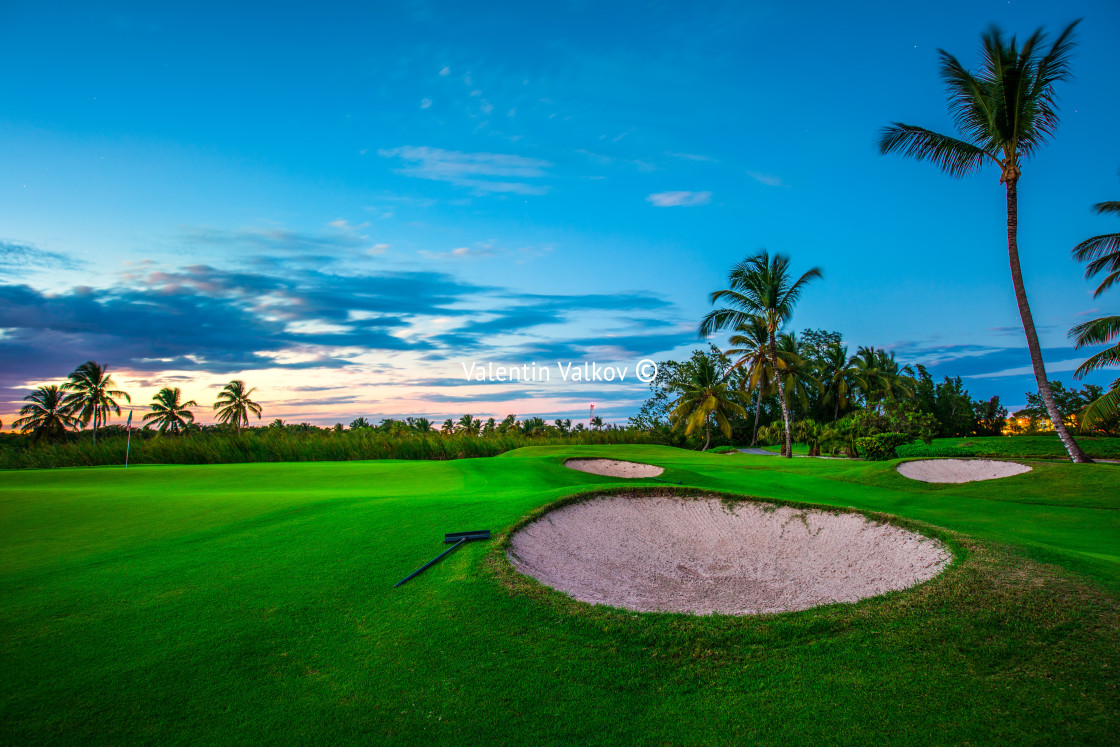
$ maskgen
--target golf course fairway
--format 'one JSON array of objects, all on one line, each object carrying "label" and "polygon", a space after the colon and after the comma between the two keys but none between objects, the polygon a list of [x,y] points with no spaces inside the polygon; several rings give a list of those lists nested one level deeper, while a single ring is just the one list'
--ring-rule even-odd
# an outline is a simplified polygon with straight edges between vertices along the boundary
[{"label": "golf course fairway", "polygon": [[[897,464],[703,453],[653,446],[527,447],[498,457],[449,461],[321,462],[10,471],[0,474],[0,737],[2,743],[170,743],[630,744],[1111,742],[1120,728],[1120,466],[1031,461],[1029,474],[968,484],[926,484],[898,475]],[[636,487],[670,489],[658,480],[607,477],[564,468],[568,458],[613,458],[664,466],[660,480],[723,493],[881,513],[946,541],[956,558],[947,571],[918,587],[854,603],[770,616],[699,616],[631,612],[581,604],[514,573],[501,548],[510,529],[534,511],[573,494]],[[441,551],[444,532],[493,529],[490,542],[471,542],[397,590],[392,585]]]}]

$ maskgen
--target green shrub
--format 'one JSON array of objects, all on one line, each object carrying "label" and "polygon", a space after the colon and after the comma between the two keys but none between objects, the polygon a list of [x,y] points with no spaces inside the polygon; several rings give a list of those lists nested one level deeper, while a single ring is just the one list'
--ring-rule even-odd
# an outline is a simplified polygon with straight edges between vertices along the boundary
[{"label": "green shrub", "polygon": [[880,461],[898,458],[897,448],[912,441],[912,436],[903,433],[893,432],[885,432],[857,439],[858,448],[864,455],[867,460]]}]

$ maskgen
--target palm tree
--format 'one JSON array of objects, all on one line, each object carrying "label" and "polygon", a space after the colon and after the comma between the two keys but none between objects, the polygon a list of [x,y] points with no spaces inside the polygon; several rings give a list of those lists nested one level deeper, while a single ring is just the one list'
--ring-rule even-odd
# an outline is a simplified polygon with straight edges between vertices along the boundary
[{"label": "palm tree", "polygon": [[115,385],[106,367],[91,361],[87,361],[74,370],[60,389],[69,393],[66,399],[67,406],[84,428],[92,422],[94,443],[96,441],[97,429],[106,423],[110,413],[121,414],[121,408],[115,399],[122,398],[128,402],[132,401],[126,392],[112,389]]},{"label": "palm tree", "polygon": [[729,389],[724,377],[720,375],[712,361],[705,356],[699,359],[675,404],[675,408],[671,414],[675,428],[684,423],[686,437],[703,424],[706,440],[702,450],[706,451],[710,444],[710,423],[713,416],[725,436],[731,437],[731,427],[727,415],[732,414],[746,416],[745,410],[734,399],[734,395]]},{"label": "palm tree", "polygon": [[866,404],[878,410],[883,402],[912,396],[913,391],[906,377],[901,371],[892,351],[889,355],[885,350],[861,346],[851,360],[854,372],[854,381]]},{"label": "palm tree", "polygon": [[32,433],[33,441],[45,438],[53,440],[63,435],[68,427],[76,427],[80,421],[71,414],[68,398],[57,385],[39,386],[33,393],[23,399],[30,404],[22,406],[19,412],[22,417],[12,423],[12,427],[20,427],[23,434]]},{"label": "palm tree", "polygon": [[[1079,349],[1088,345],[1105,344],[1115,341],[1114,345],[1090,357],[1074,373],[1079,380],[1090,372],[1104,367],[1120,365],[1120,316],[1106,316],[1079,324],[1070,330],[1069,337],[1075,341],[1075,348]],[[1092,237],[1078,244],[1073,250],[1073,256],[1080,261],[1087,261],[1086,278],[1092,278],[1103,272],[1108,273],[1094,293],[1095,299],[1120,279],[1120,232]],[[1111,383],[1110,389],[1088,405],[1081,413],[1080,425],[1083,431],[1102,419],[1120,413],[1120,377]],[[1099,203],[1095,207],[1099,214],[1114,213],[1120,216],[1120,201]]]},{"label": "palm tree", "polygon": [[[788,321],[806,285],[813,280],[821,277],[821,271],[815,267],[806,272],[795,282],[791,282],[789,271],[790,258],[776,253],[773,258],[764,250],[737,264],[729,274],[729,288],[711,294],[711,303],[726,299],[733,308],[716,309],[706,315],[700,324],[699,335],[706,337],[718,331],[749,324],[753,316],[761,317],[766,326],[771,363],[775,371],[780,367],[775,333]],[[790,419],[782,379],[778,377],[777,382],[785,429],[786,457],[792,456]]]},{"label": "palm tree", "polygon": [[823,425],[812,419],[808,418],[801,420],[797,427],[799,441],[804,442],[808,449],[808,456],[812,457],[816,456],[820,456],[821,446],[828,436],[830,432]]},{"label": "palm tree", "polygon": [[464,414],[457,422],[455,427],[459,431],[471,435],[478,435],[481,428],[481,420],[473,417],[471,414]]},{"label": "palm tree", "polygon": [[153,398],[151,406],[152,412],[143,416],[144,421],[152,421],[160,433],[169,433],[174,435],[187,429],[188,425],[194,422],[194,416],[188,407],[199,407],[196,401],[181,402],[181,391],[179,387],[171,388],[164,387]]},{"label": "palm tree", "polygon": [[[1087,345],[1104,344],[1115,341],[1114,345],[1090,357],[1076,369],[1074,376],[1080,380],[1091,371],[1110,366],[1120,366],[1120,316],[1109,316],[1088,321],[1076,326],[1070,330],[1070,337],[1075,340],[1075,348],[1079,349]],[[1080,413],[1080,427],[1084,431],[1100,420],[1120,414],[1120,377],[1110,384],[1110,389],[1092,402]]]},{"label": "palm tree", "polygon": [[841,411],[848,408],[855,384],[857,371],[848,353],[848,347],[837,344],[827,347],[823,353],[821,369],[819,373],[823,388],[822,405],[834,404],[833,423],[839,419]]},{"label": "palm tree", "polygon": [[807,410],[812,393],[821,391],[821,383],[814,373],[814,368],[807,358],[807,352],[805,344],[798,340],[795,333],[781,333],[778,337],[778,358],[779,362],[778,379],[783,386],[788,406],[796,401]]},{"label": "palm tree", "polygon": [[[217,412],[217,422],[226,425],[232,425],[239,435],[241,426],[248,427],[250,412],[261,419],[262,407],[249,398],[255,392],[255,388],[247,389],[245,382],[241,380],[232,380],[220,392],[212,409]],[[283,427],[283,422],[278,419],[271,426]]]},{"label": "palm tree", "polygon": [[764,319],[755,315],[746,323],[737,325],[735,329],[736,334],[730,336],[729,341],[732,346],[727,352],[730,357],[739,357],[732,365],[732,370],[746,370],[746,392],[756,391],[755,415],[750,446],[754,447],[757,441],[763,395],[771,396],[776,388],[769,348],[769,334]]},{"label": "palm tree", "polygon": [[[1085,275],[1087,280],[1105,271],[1106,276],[1094,293],[1094,298],[1098,297],[1107,289],[1120,280],[1120,232],[1096,236],[1081,242],[1072,249],[1073,256],[1077,261],[1088,262]],[[1101,202],[1094,206],[1098,214],[1112,213],[1120,217],[1120,201]]]},{"label": "palm tree", "polygon": [[1073,462],[1091,463],[1065,427],[1050,389],[1036,331],[1021,273],[1017,241],[1017,186],[1023,163],[1052,136],[1059,122],[1054,91],[1055,84],[1070,77],[1068,62],[1073,49],[1074,22],[1066,27],[1047,52],[1042,49],[1045,37],[1040,28],[1019,47],[1014,36],[1007,40],[995,26],[982,36],[983,64],[977,75],[970,72],[954,57],[941,49],[941,75],[949,91],[949,110],[964,138],[956,138],[911,125],[895,122],[882,130],[879,146],[882,154],[897,152],[916,159],[930,161],[954,178],[977,172],[989,161],[998,166],[1006,190],[1008,254],[1013,286],[1038,387],[1051,420]]}]

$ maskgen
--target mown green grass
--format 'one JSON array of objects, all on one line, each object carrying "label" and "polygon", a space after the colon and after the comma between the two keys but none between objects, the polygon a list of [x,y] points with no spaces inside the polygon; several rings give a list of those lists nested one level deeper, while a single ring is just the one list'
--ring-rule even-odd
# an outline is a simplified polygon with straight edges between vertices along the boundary
[{"label": "mown green grass", "polygon": [[[0,490],[0,742],[135,743],[313,742],[686,744],[927,742],[1111,742],[1118,726],[1120,550],[1120,466],[1040,463],[1025,476],[963,486],[930,486],[899,477],[892,464],[701,454],[656,446],[522,448],[494,458],[433,462],[360,462],[72,469],[4,473]],[[505,530],[550,501],[598,486],[660,485],[578,473],[563,467],[565,457],[607,456],[663,464],[665,478],[695,488],[883,512],[926,524],[956,547],[958,562],[940,578],[905,593],[786,615],[742,618],[638,614],[581,605],[510,572],[496,542],[472,543],[399,590],[391,585],[440,550],[443,532],[471,529]]]},{"label": "mown green grass", "polygon": [[[958,456],[974,456],[1008,458],[1018,457],[1068,459],[1068,454],[1057,435],[1051,434],[1006,436],[943,438],[934,439],[933,444],[927,448],[930,456]],[[1120,459],[1120,438],[1092,437],[1075,434],[1078,443],[1086,454],[1094,458],[1105,459]],[[919,443],[913,457],[921,456],[922,447]]]}]

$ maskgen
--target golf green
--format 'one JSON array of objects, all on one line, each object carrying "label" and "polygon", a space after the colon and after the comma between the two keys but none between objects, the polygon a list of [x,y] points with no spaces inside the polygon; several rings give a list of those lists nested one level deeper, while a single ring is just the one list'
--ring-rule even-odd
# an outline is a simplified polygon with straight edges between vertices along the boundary
[{"label": "golf green", "polygon": [[[0,477],[0,740],[6,743],[166,743],[305,742],[685,744],[927,742],[1111,742],[1119,725],[1120,466],[1037,462],[1027,474],[981,483],[936,486],[906,479],[887,463],[705,454],[657,446],[530,447],[486,459],[169,466],[5,472]],[[503,533],[536,509],[575,493],[630,485],[665,488],[662,482],[605,477],[566,469],[565,458],[590,456],[649,462],[666,468],[660,479],[696,489],[884,513],[947,539],[959,558],[947,572],[920,587],[854,603],[761,618],[641,614],[580,604],[514,574],[501,555],[500,539],[470,543],[403,587],[392,585],[441,550],[444,532],[482,529]]]}]

